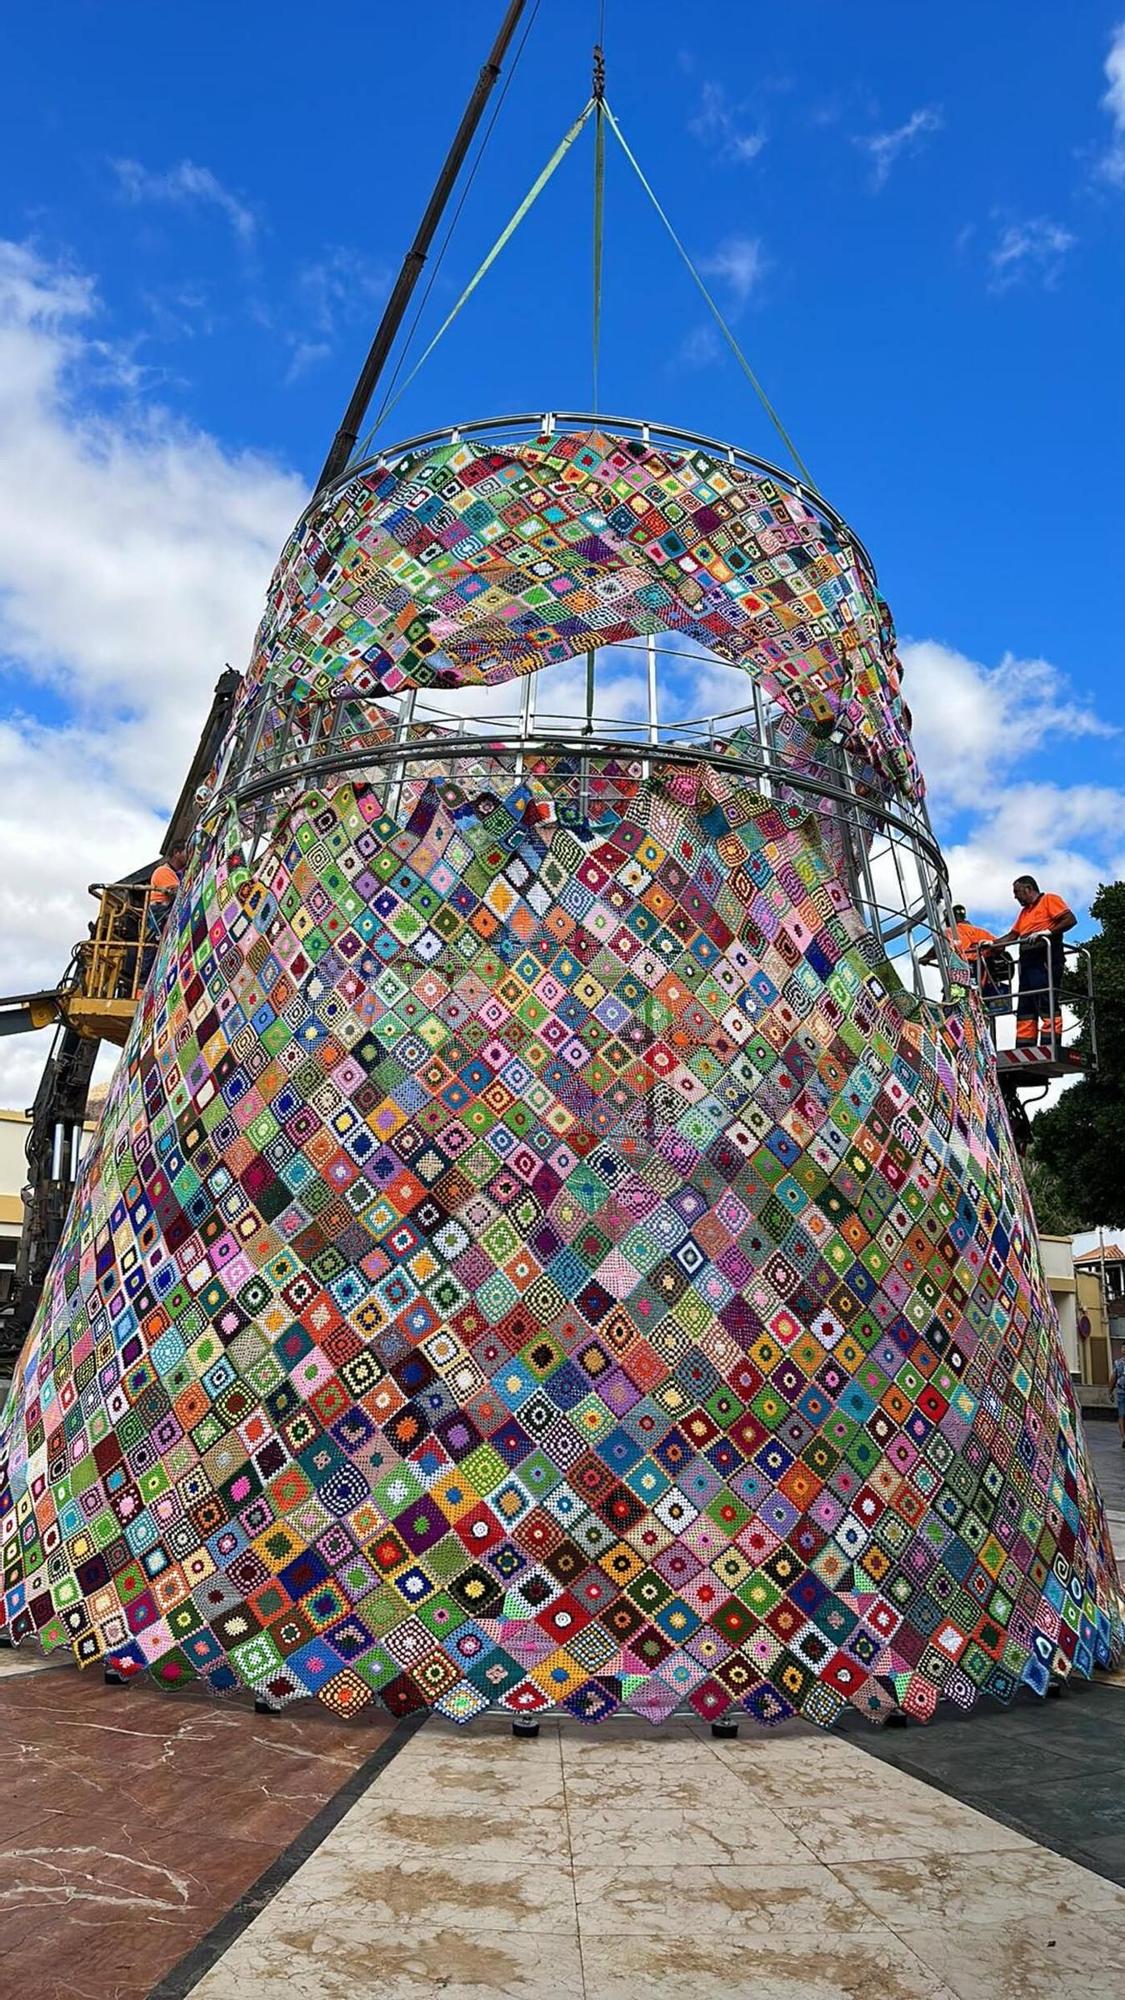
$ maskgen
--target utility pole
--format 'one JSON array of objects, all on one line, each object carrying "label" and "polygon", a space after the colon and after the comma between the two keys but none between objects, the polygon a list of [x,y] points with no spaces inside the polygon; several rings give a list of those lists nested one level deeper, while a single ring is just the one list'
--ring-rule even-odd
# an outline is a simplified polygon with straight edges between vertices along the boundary
[{"label": "utility pole", "polygon": [[314,490],[317,494],[343,471],[359,436],[361,426],[426,259],[439,222],[451,194],[527,1],[511,0],[494,43],[464,113],[412,245],[408,251]]}]

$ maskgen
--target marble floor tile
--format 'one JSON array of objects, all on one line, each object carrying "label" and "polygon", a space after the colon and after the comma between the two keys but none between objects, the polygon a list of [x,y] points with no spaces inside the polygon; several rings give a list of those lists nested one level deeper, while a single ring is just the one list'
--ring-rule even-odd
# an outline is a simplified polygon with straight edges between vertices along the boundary
[{"label": "marble floor tile", "polygon": [[697,1932],[681,1938],[629,1936],[583,1940],[583,1961],[586,2000],[957,2000],[957,1996],[904,1943],[885,1931],[815,1939],[737,1939],[726,1933],[703,1935]]},{"label": "marble floor tile", "polygon": [[1095,1934],[1103,1911],[1125,1921],[1125,1889],[1050,1851],[1029,1844],[1021,1849],[968,1853],[952,1850],[948,1853],[837,1865],[833,1873],[868,1909],[897,1931],[929,1924],[995,1924],[1026,1916],[1052,1921],[1089,1916]]},{"label": "marble floor tile", "polygon": [[675,1937],[687,1934],[729,1938],[732,1943],[751,1939],[840,1937],[862,1932],[882,1933],[884,1925],[832,1871],[816,1865],[754,1863],[740,1866],[659,1865],[649,1860],[629,1868],[575,1869],[574,1880],[582,1940],[608,1937]]},{"label": "marble floor tile", "polygon": [[377,1786],[358,1801],[337,1831],[345,1845],[354,1845],[387,1863],[414,1858],[452,1860],[469,1852],[477,1859],[506,1863],[522,1857],[526,1863],[566,1863],[570,1854],[567,1819],[563,1809],[486,1803],[474,1800],[468,1788],[463,1796],[435,1798],[424,1790],[400,1786],[393,1769],[383,1787]]},{"label": "marble floor tile", "polygon": [[1005,1922],[905,1929],[899,1932],[906,1946],[961,2000],[1120,2000],[1125,1988],[1125,1918],[1101,1912],[1057,1919],[1016,1909]]},{"label": "marble floor tile", "polygon": [[576,1811],[597,1808],[629,1815],[639,1806],[719,1819],[744,1815],[754,1804],[741,1780],[723,1770],[703,1755],[694,1767],[655,1763],[648,1774],[612,1764],[607,1770],[565,1769],[566,1806],[573,1820]]},{"label": "marble floor tile", "polygon": [[574,1761],[587,1759],[594,1760],[614,1755],[641,1757],[657,1749],[662,1757],[688,1757],[698,1751],[700,1736],[687,1725],[673,1724],[658,1730],[640,1721],[635,1726],[602,1725],[578,1734],[575,1730],[561,1731],[560,1742],[564,1758]]},{"label": "marble floor tile", "polygon": [[3,1682],[0,1736],[0,1797],[31,1802],[44,1812],[61,1803],[79,1819],[116,1818],[137,1827],[178,1821],[190,1826],[204,1797],[214,1822],[247,1838],[286,1844],[390,1734],[390,1717],[364,1728],[324,1727],[304,1713],[258,1719],[247,1706],[171,1696],[148,1684],[117,1691],[92,1682],[75,1687],[69,1675],[52,1679],[48,1701],[41,1675]]},{"label": "marble floor tile", "polygon": [[767,1739],[713,1744],[711,1762],[744,1788],[743,1798],[773,1809],[817,1809],[847,1805],[861,1787],[865,1797],[886,1801],[915,1795],[918,1781],[906,1773],[870,1757],[837,1739],[823,1738],[818,1741],[794,1740],[774,1745]]},{"label": "marble floor tile", "polygon": [[438,2000],[566,2000],[583,1994],[582,1964],[577,1940],[556,1935],[540,1938],[524,1933],[501,1936],[449,1926],[404,1929],[370,1927],[362,1935],[312,1934],[299,1916],[279,1915],[277,1902],[264,1917],[249,1928],[222,1961],[192,1989],[192,2000]]},{"label": "marble floor tile", "polygon": [[[476,1932],[576,1936],[578,1925],[573,1877],[568,1863],[527,1862],[519,1851],[518,1834],[507,1861],[482,1862],[470,1847],[455,1856],[400,1859],[389,1863],[376,1842],[363,1848],[342,1839],[338,1828],[300,1869],[272,1905],[286,1923],[304,1921],[312,1934],[363,1936],[370,1930],[399,1928],[413,1936],[446,1928]],[[837,1883],[842,1898],[848,1893]]]},{"label": "marble floor tile", "polygon": [[242,1705],[164,1693],[147,1681],[121,1691],[66,1670],[4,1678],[0,1695],[0,2000],[143,2000],[160,1978],[206,1935],[387,1738],[390,1719],[366,1729],[289,1714],[263,1721]]},{"label": "marble floor tile", "polygon": [[873,1799],[859,1786],[846,1804],[817,1807],[794,1804],[791,1808],[775,1810],[785,1826],[802,1842],[815,1859],[830,1866],[845,1862],[941,1854],[956,1851],[968,1854],[1033,1847],[1026,1837],[918,1782],[916,1798]]},{"label": "marble floor tile", "polygon": [[140,1836],[135,1829],[91,1830],[72,1824],[60,1829],[49,1820],[17,1840],[9,1835],[0,1846],[0,2000],[137,2000],[142,2000],[158,1977],[190,1950],[239,1896],[249,1889],[275,1858],[275,1848],[215,1836],[186,1840],[177,1828]]},{"label": "marble floor tile", "polygon": [[750,1857],[760,1857],[763,1861],[808,1863],[813,1858],[798,1836],[776,1816],[764,1810],[734,1818],[718,1818],[703,1807],[690,1811],[633,1806],[618,1801],[609,1806],[581,1806],[569,1813],[571,1850],[575,1868],[675,1868],[685,1865],[728,1867],[744,1865]]},{"label": "marble floor tile", "polygon": [[433,1735],[423,1728],[401,1754],[396,1767],[396,1786],[400,1792],[408,1795],[412,1787],[426,1785],[436,1799],[455,1803],[458,1798],[490,1805],[552,1806],[561,1809],[564,1803],[563,1763],[557,1738],[524,1744],[508,1739],[453,1738],[448,1732]]}]

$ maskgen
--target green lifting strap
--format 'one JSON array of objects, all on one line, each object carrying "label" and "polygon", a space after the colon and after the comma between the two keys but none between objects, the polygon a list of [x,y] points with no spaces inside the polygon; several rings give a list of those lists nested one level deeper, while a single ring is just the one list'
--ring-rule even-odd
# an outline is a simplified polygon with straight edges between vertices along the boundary
[{"label": "green lifting strap", "polygon": [[374,427],[367,434],[355,453],[353,462],[365,457],[375,433],[402,398],[439,343],[519,227],[579,135],[594,109],[592,97],[570,127],[449,313],[391,400],[384,406]]},{"label": "green lifting strap", "polygon": [[816,492],[817,488],[808,469],[759,380],[755,374],[716,302],[665,212],[626,140],[608,102],[604,105],[605,115],[630,163],[685,265],[706,302],[729,346],[810,491]]},{"label": "green lifting strap", "polygon": [[595,416],[599,409],[599,383],[604,225],[605,123],[603,102],[599,97],[595,102],[593,252],[593,293],[592,326],[593,360],[592,377],[593,395],[592,406]]}]

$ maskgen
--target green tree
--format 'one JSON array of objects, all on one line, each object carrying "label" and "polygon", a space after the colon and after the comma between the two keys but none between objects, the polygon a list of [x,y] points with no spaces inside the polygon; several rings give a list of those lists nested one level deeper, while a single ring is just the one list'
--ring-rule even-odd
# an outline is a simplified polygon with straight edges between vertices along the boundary
[{"label": "green tree", "polygon": [[1026,1154],[1023,1161],[1024,1175],[1039,1233],[1071,1235],[1087,1227],[1082,1215],[1067,1204],[1055,1174],[1032,1150]]},{"label": "green tree", "polygon": [[[1059,1212],[1074,1216],[1073,1227],[1125,1226],[1125,881],[1101,886],[1090,908],[1102,927],[1090,945],[1095,1021],[1083,1020],[1083,1048],[1089,1059],[1096,1038],[1098,1063],[1063,1094],[1056,1105],[1034,1118],[1031,1153],[1032,1171],[1042,1168],[1050,1178]],[[1077,993],[1072,1001],[1082,1015],[1086,1011]]]}]

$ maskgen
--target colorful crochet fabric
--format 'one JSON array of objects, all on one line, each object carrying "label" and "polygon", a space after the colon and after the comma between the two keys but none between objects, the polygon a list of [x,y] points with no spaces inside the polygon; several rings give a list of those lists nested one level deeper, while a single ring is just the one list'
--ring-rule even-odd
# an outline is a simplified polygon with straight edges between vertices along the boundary
[{"label": "colorful crochet fabric", "polygon": [[[849,1704],[874,1717],[1013,1693],[1109,1661],[1121,1648],[1123,1601],[983,1024],[971,1006],[944,1008],[905,995],[853,906],[814,812],[751,792],[723,768],[599,763],[580,812],[546,759],[502,789],[408,775],[397,810],[361,770],[292,788],[252,866],[225,818],[198,847],[120,1066],[0,1429],[4,1613],[11,1634],[131,1672],[355,1710],[377,1698],[398,1714],[429,1705],[461,1721],[494,1704],[521,1714],[560,1704],[587,1722],[626,1708],[658,1721],[680,1707],[831,1724]],[[401,511],[391,475],[354,483],[302,530],[310,550],[327,547],[327,522],[371,506],[371,543]],[[288,549],[262,646],[280,645],[277,604],[302,566]],[[429,489],[449,454],[401,475],[411,495]]]},{"label": "colorful crochet fabric", "polygon": [[268,682],[289,709],[307,696],[361,696],[509,680],[581,651],[671,631],[753,671],[784,711],[839,739],[897,789],[916,797],[921,788],[905,718],[890,613],[874,592],[854,544],[780,483],[699,451],[685,455],[592,432],[564,434],[511,445],[448,444],[424,457],[354,475],[299,523],[277,567],[245,694]]}]

